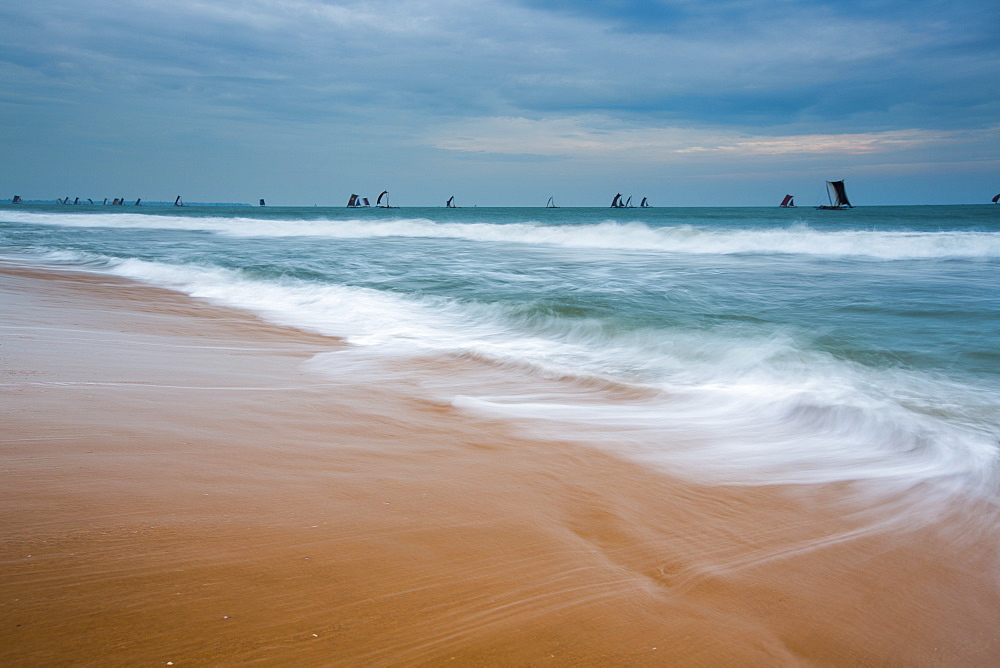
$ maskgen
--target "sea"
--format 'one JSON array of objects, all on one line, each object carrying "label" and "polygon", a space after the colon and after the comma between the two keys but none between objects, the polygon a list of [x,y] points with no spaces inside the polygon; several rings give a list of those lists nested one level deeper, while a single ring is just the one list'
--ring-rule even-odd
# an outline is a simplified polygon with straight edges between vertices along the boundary
[{"label": "sea", "polygon": [[0,204],[0,255],[12,261],[123,277],[254,314],[274,323],[332,337],[330,348],[304,364],[325,377],[384,383],[479,419],[501,420],[528,438],[582,444],[701,485],[850,485],[877,502],[920,487],[900,512],[911,522],[935,515],[931,503],[963,496],[997,507],[1000,437],[1000,205],[877,206],[830,212],[808,208],[361,208],[214,206],[88,206]]}]

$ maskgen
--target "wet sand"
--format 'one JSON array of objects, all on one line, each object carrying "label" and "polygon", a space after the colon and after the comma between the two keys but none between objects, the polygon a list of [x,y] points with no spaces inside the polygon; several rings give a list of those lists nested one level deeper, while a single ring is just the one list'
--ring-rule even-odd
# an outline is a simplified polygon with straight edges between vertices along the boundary
[{"label": "wet sand", "polygon": [[93,274],[0,263],[0,406],[0,663],[7,665],[437,665],[990,665],[1000,662],[1000,599],[997,582],[994,510],[969,498],[940,504],[931,522],[890,522],[892,504],[867,509],[849,485],[787,488],[699,486],[578,444],[524,440],[503,422],[480,419],[421,397],[413,387],[358,378],[332,380],[305,368],[308,358],[343,346],[334,339],[279,327],[170,292]]}]

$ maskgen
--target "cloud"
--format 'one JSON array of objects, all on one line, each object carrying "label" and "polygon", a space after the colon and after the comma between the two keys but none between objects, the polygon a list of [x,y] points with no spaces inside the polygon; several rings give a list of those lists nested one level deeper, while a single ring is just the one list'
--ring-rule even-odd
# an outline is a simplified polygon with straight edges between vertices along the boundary
[{"label": "cloud", "polygon": [[712,154],[731,157],[837,154],[867,154],[897,152],[901,150],[923,148],[958,140],[956,133],[910,129],[866,133],[751,136],[734,130],[668,127],[620,127],[612,119],[592,116],[535,120],[522,117],[501,117],[465,120],[439,129],[426,139],[429,145],[442,150],[488,154],[558,156],[570,159],[587,159],[665,162],[687,156]]},{"label": "cloud", "polygon": [[165,152],[180,144],[223,161],[270,151],[350,161],[353,169],[385,170],[381,156],[407,154],[414,163],[433,158],[436,169],[461,171],[473,160],[515,162],[524,168],[574,160],[646,163],[823,158],[870,161],[880,156],[932,164],[936,158],[961,163],[963,153],[996,149],[1000,96],[994,81],[1000,68],[999,15],[985,0],[951,3],[944,12],[936,1],[816,0],[372,0],[92,0],[84,7],[74,0],[35,0],[0,7],[0,138],[27,161],[60,160],[76,154],[81,162],[112,146],[119,156],[139,140],[150,150]]}]

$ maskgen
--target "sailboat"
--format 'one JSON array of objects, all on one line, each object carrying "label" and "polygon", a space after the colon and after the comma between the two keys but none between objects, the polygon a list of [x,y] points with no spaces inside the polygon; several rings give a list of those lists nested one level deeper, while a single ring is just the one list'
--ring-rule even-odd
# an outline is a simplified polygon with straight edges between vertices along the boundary
[{"label": "sailboat", "polygon": [[778,207],[785,208],[795,208],[794,196],[787,193]]},{"label": "sailboat", "polygon": [[612,202],[610,206],[612,208],[621,208],[624,206],[621,201],[622,194],[618,192],[614,197]]},{"label": "sailboat", "polygon": [[[383,208],[394,208],[389,205],[388,195],[388,191],[384,189],[379,195],[376,201],[376,207]],[[385,204],[382,204],[383,198],[385,199]]]},{"label": "sailboat", "polygon": [[645,197],[643,197],[640,204],[640,208],[651,208],[651,206],[648,202],[648,199]]},{"label": "sailboat", "polygon": [[559,208],[558,206],[554,204],[554,197],[550,197],[547,202],[546,207],[547,208]]},{"label": "sailboat", "polygon": [[178,195],[175,200],[174,205],[175,206],[184,206],[180,195]]},{"label": "sailboat", "polygon": [[828,197],[830,201],[830,205],[820,205],[816,209],[825,210],[839,210],[853,208],[847,197],[843,179],[839,181],[827,181],[827,185]]},{"label": "sailboat", "polygon": [[454,203],[454,196],[453,194],[446,202],[446,208],[458,208]]},{"label": "sailboat", "polygon": [[1000,203],[1000,194],[997,194],[992,200],[993,203]]},{"label": "sailboat", "polygon": [[359,197],[357,194],[351,194],[348,202],[346,206],[349,208],[354,208],[360,206]]}]

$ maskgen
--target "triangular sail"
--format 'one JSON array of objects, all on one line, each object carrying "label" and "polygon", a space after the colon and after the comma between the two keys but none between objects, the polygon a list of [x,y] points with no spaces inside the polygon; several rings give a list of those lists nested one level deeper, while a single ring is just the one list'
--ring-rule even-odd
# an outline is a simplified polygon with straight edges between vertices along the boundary
[{"label": "triangular sail", "polygon": [[793,201],[793,196],[789,194],[786,194],[781,202],[779,206],[785,208],[789,207],[794,206]]},{"label": "triangular sail", "polygon": [[358,206],[358,194],[351,194],[347,207],[354,207]]},{"label": "triangular sail", "polygon": [[386,202],[385,206],[388,206],[387,194],[388,194],[387,190],[383,190],[379,195],[376,202],[376,206],[382,206],[382,201],[385,196]]},{"label": "triangular sail", "polygon": [[992,198],[992,203],[996,203],[1000,202],[1000,194],[998,194]]},{"label": "triangular sail", "polygon": [[558,208],[554,203],[554,197],[550,197],[547,202],[546,207],[547,208]]},{"label": "triangular sail", "polygon": [[449,208],[455,208],[454,203],[454,196],[451,196],[446,202],[446,207]]},{"label": "triangular sail", "polygon": [[643,197],[640,204],[640,208],[650,208],[650,206],[648,203],[648,199],[647,197]]},{"label": "triangular sail", "polygon": [[615,195],[613,200],[611,204],[611,208],[617,208],[621,206],[620,200],[623,194],[619,193]]},{"label": "triangular sail", "polygon": [[180,195],[178,195],[175,200],[174,205],[175,206],[183,206],[183,203]]}]

